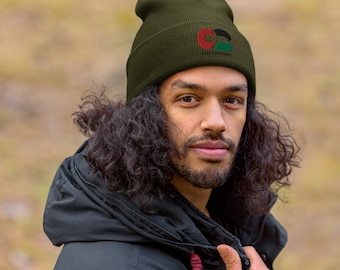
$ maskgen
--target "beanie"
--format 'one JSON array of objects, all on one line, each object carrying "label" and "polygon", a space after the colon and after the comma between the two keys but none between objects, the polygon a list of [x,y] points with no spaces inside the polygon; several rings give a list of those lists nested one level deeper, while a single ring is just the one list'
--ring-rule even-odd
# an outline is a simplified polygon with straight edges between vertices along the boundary
[{"label": "beanie", "polygon": [[249,92],[255,95],[255,70],[253,57],[248,41],[238,30],[233,22],[233,12],[224,0],[138,0],[136,7],[136,14],[141,18],[143,22],[135,37],[127,63],[127,100],[136,96],[146,87],[159,84],[168,77],[183,70],[200,66],[225,66],[241,72],[247,79]]}]

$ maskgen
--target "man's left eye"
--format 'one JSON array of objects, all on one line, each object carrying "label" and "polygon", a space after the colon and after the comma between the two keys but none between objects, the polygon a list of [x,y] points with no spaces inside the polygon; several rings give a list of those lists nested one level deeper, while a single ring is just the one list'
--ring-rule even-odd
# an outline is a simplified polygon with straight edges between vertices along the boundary
[{"label": "man's left eye", "polygon": [[242,102],[237,98],[233,97],[229,97],[225,99],[225,102],[231,104],[238,104]]}]

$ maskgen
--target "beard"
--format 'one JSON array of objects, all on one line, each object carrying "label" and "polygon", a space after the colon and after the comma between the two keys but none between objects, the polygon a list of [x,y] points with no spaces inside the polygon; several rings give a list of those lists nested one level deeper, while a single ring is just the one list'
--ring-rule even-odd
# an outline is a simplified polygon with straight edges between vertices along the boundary
[{"label": "beard", "polygon": [[[177,146],[175,150],[172,154],[172,167],[174,171],[185,179],[190,183],[195,186],[201,188],[205,188],[209,189],[218,187],[224,184],[227,180],[229,176],[230,171],[232,164],[223,168],[218,169],[213,166],[208,166],[202,169],[195,169],[186,164],[185,163],[185,156],[186,158],[190,149],[191,145],[197,142],[207,140],[220,140],[226,143],[232,154],[234,156],[236,149],[236,145],[232,140],[224,138],[221,134],[215,135],[212,133],[208,133],[201,137],[192,137],[186,140],[181,147]],[[208,164],[214,165],[221,162],[220,160],[208,159],[201,159]]]},{"label": "beard", "polygon": [[184,164],[180,164],[175,162],[173,164],[173,168],[176,172],[193,185],[200,188],[207,188],[205,189],[215,188],[223,185],[227,181],[229,174],[229,168],[224,169],[223,171],[217,170],[214,168],[209,167],[201,170],[196,170]]}]

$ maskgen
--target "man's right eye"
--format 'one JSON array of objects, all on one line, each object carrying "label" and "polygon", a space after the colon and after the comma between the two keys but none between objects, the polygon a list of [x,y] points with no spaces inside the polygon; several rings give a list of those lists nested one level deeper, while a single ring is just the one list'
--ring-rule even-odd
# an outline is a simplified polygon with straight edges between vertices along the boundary
[{"label": "man's right eye", "polygon": [[180,100],[186,103],[191,103],[199,101],[197,100],[198,99],[193,96],[189,95],[187,95],[189,96],[184,96],[179,99]]}]

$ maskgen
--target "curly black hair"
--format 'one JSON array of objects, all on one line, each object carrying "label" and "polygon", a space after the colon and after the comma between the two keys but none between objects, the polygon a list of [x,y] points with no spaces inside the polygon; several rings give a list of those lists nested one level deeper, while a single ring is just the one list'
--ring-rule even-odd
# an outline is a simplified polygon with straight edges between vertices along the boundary
[{"label": "curly black hair", "polygon": [[[175,147],[168,137],[167,116],[158,95],[159,91],[159,86],[152,86],[147,88],[126,104],[122,101],[107,98],[103,90],[100,95],[90,94],[84,97],[78,111],[74,113],[74,121],[83,134],[90,137],[87,159],[96,172],[100,172],[103,176],[109,189],[115,192],[123,192],[129,196],[133,197],[137,195],[143,205],[149,205],[156,196],[161,197],[170,192],[171,188],[169,183],[173,173],[171,162],[170,153]],[[272,194],[277,192],[279,188],[290,185],[289,178],[293,167],[299,166],[297,155],[300,149],[290,131],[289,124],[283,118],[267,109],[264,105],[256,101],[254,96],[249,94],[246,121],[238,148],[228,180],[224,186],[216,189],[212,195],[212,205],[220,204],[226,198],[225,194],[232,198],[240,198],[248,212],[265,212],[268,208]]]}]

